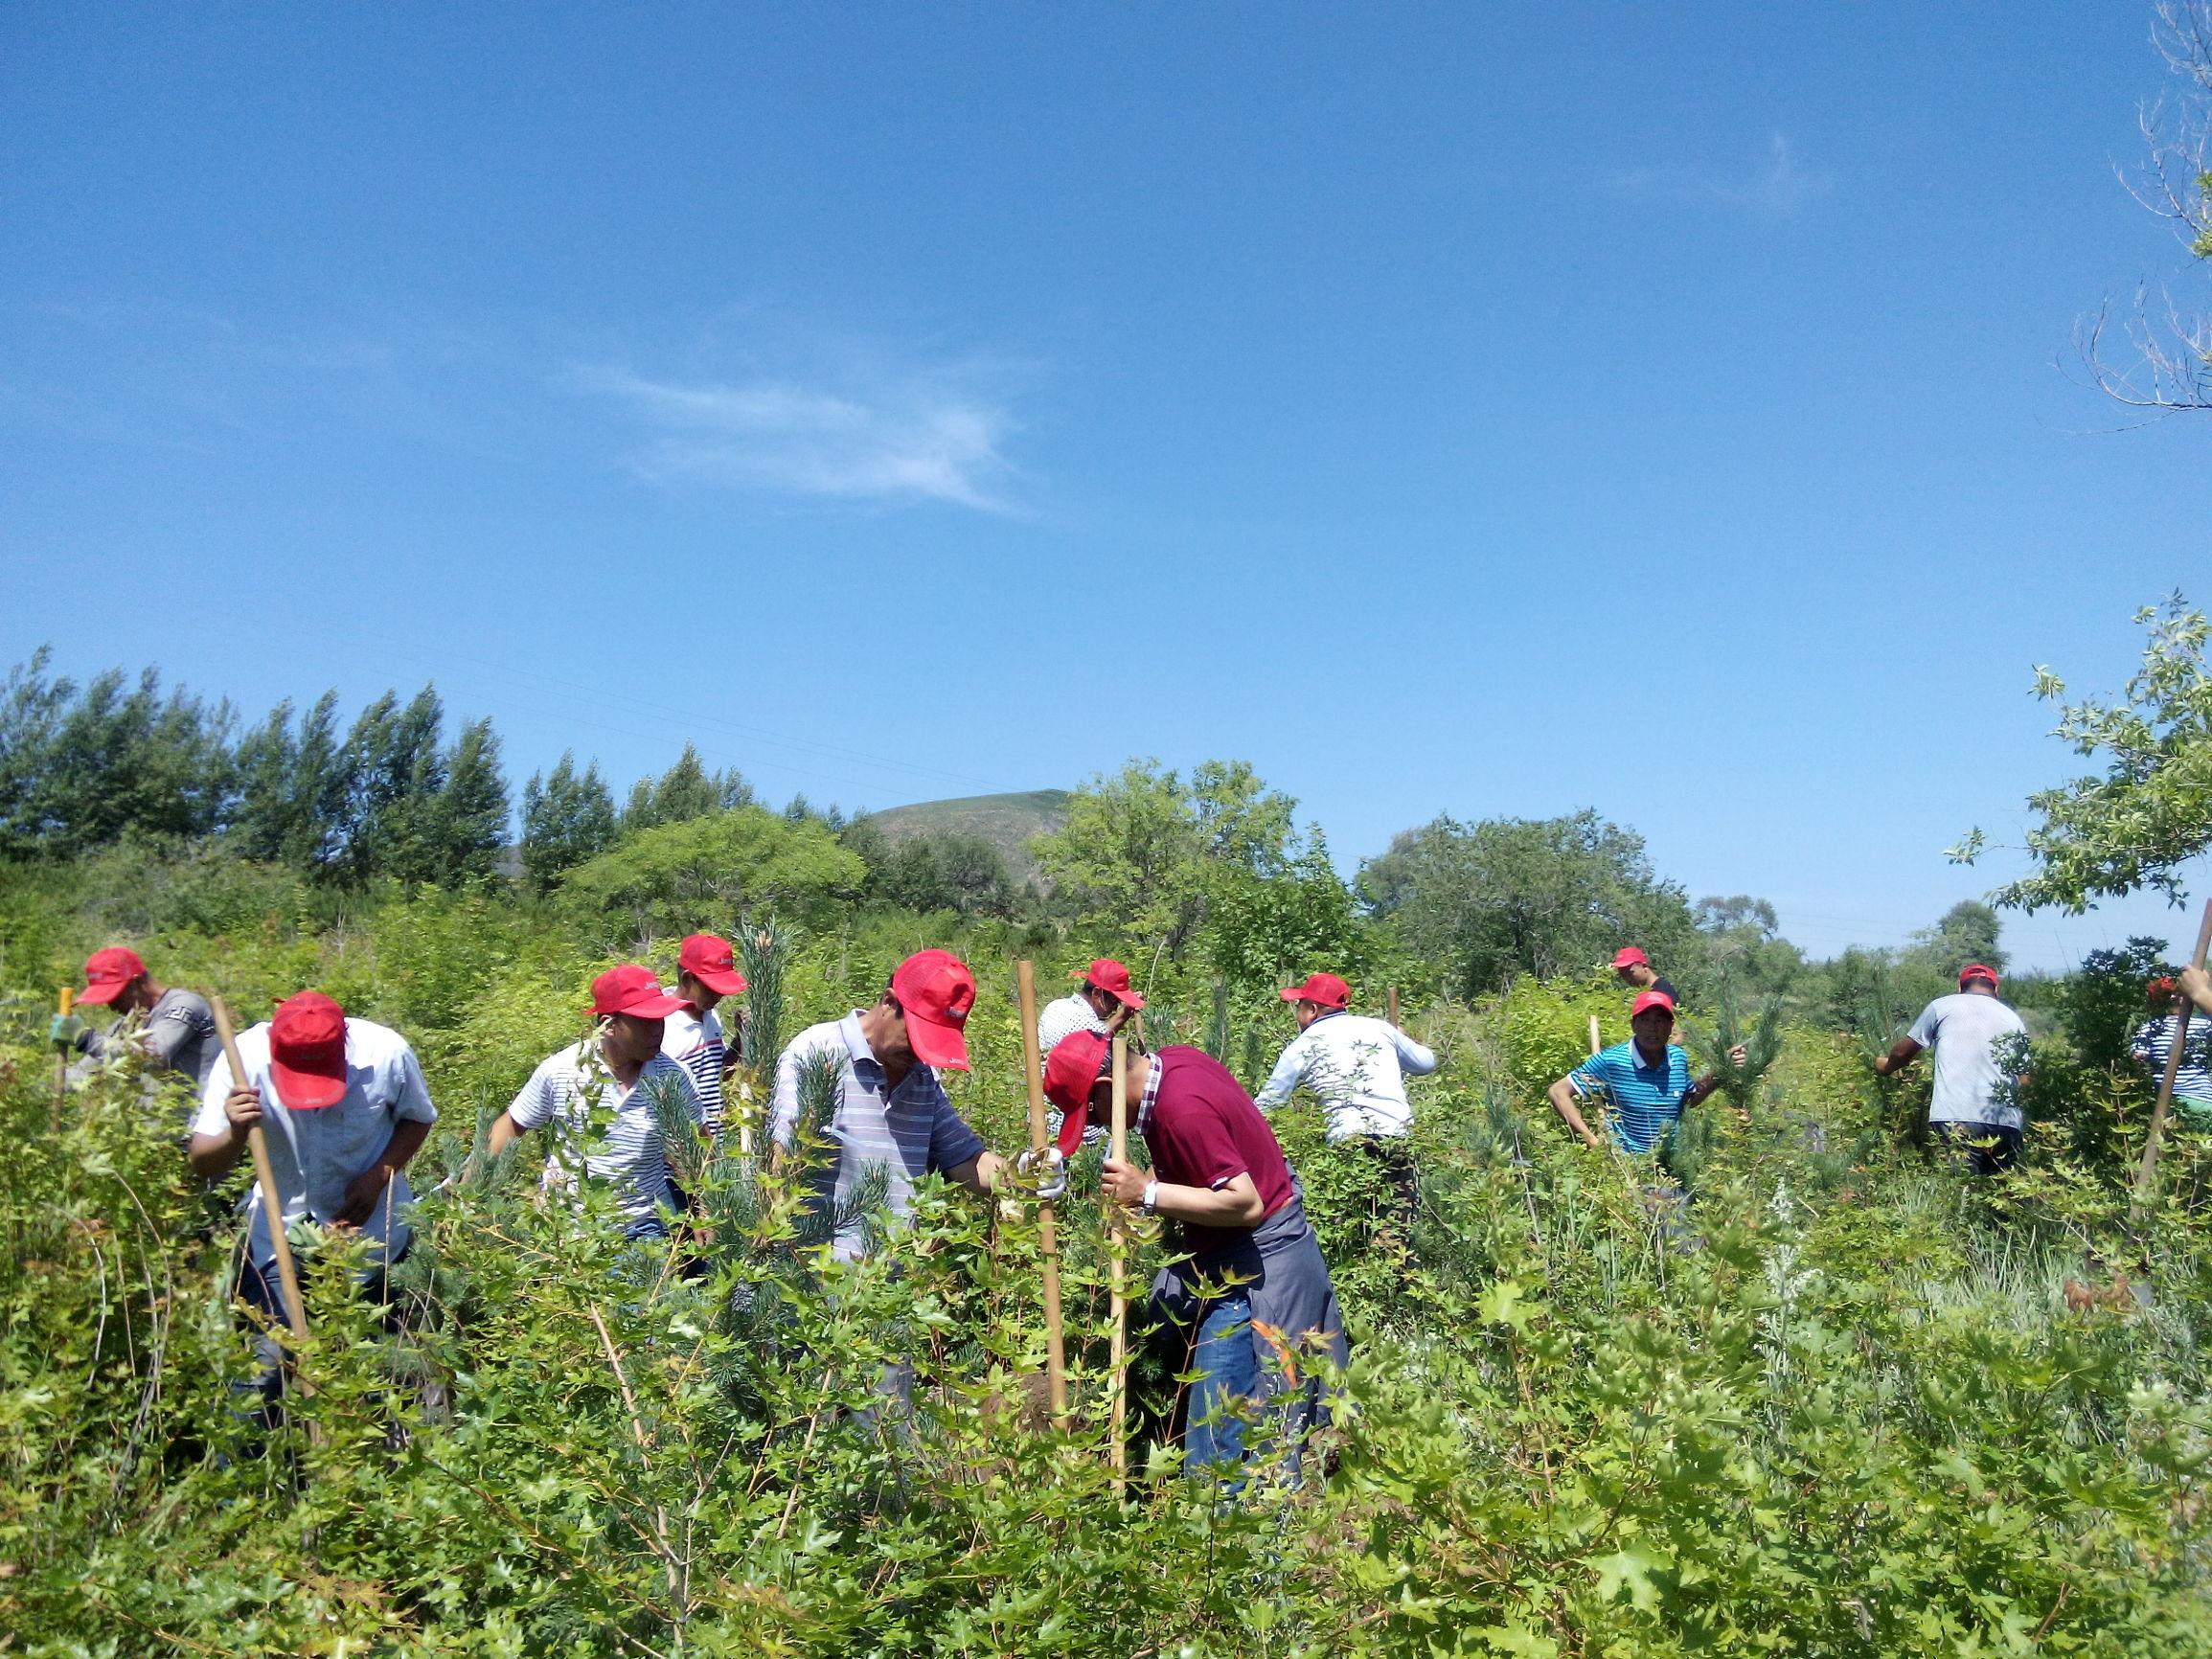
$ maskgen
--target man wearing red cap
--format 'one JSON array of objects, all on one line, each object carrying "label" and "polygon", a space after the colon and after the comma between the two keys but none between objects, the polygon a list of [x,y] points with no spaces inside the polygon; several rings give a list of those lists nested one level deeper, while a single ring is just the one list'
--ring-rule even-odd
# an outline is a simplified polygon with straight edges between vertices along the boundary
[{"label": "man wearing red cap", "polygon": [[[2162,1080],[2179,1033],[2185,997],[2173,975],[2162,975],[2150,980],[2146,989],[2153,1011],[2152,1017],[2138,1028],[2132,1040],[2131,1052],[2155,1079]],[[2176,1072],[2173,1104],[2201,1125],[2212,1125],[2212,1020],[2191,1018],[2183,1045],[2183,1057]]]},{"label": "man wearing red cap", "polygon": [[1383,1020],[1348,1012],[1349,986],[1335,974],[1318,972],[1279,993],[1289,1004],[1300,1034],[1285,1049],[1254,1102],[1263,1114],[1286,1102],[1302,1084],[1322,1102],[1330,1145],[1356,1144],[1373,1158],[1388,1200],[1379,1219],[1403,1237],[1418,1211],[1418,1177],[1406,1140],[1413,1119],[1403,1077],[1427,1075],[1437,1068],[1436,1055]]},{"label": "man wearing red cap", "polygon": [[[1200,1049],[1172,1045],[1149,1056],[1138,1046],[1129,1054],[1127,1085],[1152,1169],[1107,1158],[1103,1168],[1103,1190],[1114,1203],[1180,1221],[1189,1259],[1160,1271],[1151,1287],[1153,1312],[1184,1340],[1174,1370],[1198,1374],[1189,1404],[1184,1458],[1190,1470],[1240,1461],[1245,1452],[1243,1405],[1263,1407],[1295,1447],[1319,1409],[1319,1381],[1308,1367],[1294,1388],[1284,1356],[1322,1352],[1342,1366],[1349,1352],[1334,1288],[1296,1183],[1271,1129],[1232,1074]],[[1109,1042],[1096,1034],[1077,1033],[1062,1040],[1046,1066],[1045,1092],[1063,1112],[1060,1150],[1079,1143],[1088,1116],[1110,1111]]]},{"label": "man wearing red cap", "polygon": [[1133,990],[1129,968],[1114,959],[1097,959],[1080,975],[1082,983],[1077,990],[1047,1005],[1038,1017],[1038,1053],[1046,1057],[1062,1038],[1078,1030],[1107,1035],[1120,1029],[1129,1015],[1145,1007],[1144,998]]},{"label": "man wearing red cap", "polygon": [[1960,970],[1958,992],[1938,997],[1925,1009],[1911,1029],[1873,1064],[1876,1075],[1894,1075],[1912,1064],[1924,1048],[1935,1049],[1935,1070],[1928,1123],[1974,1174],[1994,1174],[2015,1164],[2024,1128],[2024,1115],[2017,1097],[2027,1079],[2005,1050],[2018,1048],[2024,1057],[2027,1029],[2018,1013],[1998,999],[1999,977],[1995,969],[1976,962]]},{"label": "man wearing red cap", "polygon": [[[543,1060],[489,1131],[487,1148],[494,1157],[526,1131],[556,1123],[560,1144],[545,1167],[546,1190],[577,1188],[575,1164],[581,1160],[584,1173],[612,1187],[627,1239],[666,1238],[668,1214],[677,1207],[661,1131],[661,1113],[701,1121],[699,1099],[688,1073],[662,1052],[664,1021],[681,1006],[642,965],[626,964],[602,973],[593,981],[590,1011],[598,1022],[591,1035]],[[602,1136],[595,1136],[593,1119],[601,1111],[612,1114]]]},{"label": "man wearing red cap", "polygon": [[[437,1118],[416,1054],[402,1036],[380,1024],[347,1016],[338,1003],[317,991],[302,991],[279,1004],[271,1020],[238,1034],[236,1042],[243,1076],[236,1079],[220,1052],[206,1079],[189,1148],[190,1163],[202,1176],[220,1176],[238,1162],[256,1124],[262,1127],[285,1227],[304,1221],[357,1231],[378,1244],[371,1294],[380,1300],[382,1270],[404,1255],[411,1238],[405,1212],[413,1197],[404,1171]],[[274,1249],[258,1182],[240,1202],[250,1221],[239,1293],[281,1325],[287,1318],[274,1267]],[[262,1349],[265,1369],[258,1386],[272,1396],[278,1386],[278,1351],[272,1342]]]},{"label": "man wearing red cap", "polygon": [[723,1079],[728,1062],[728,1049],[715,1009],[722,998],[743,992],[748,983],[736,966],[733,946],[725,940],[710,934],[695,934],[683,940],[679,954],[679,972],[674,993],[680,1004],[665,1019],[661,1052],[686,1071],[699,1099],[704,1123],[711,1133],[718,1129],[723,1114]]},{"label": "man wearing red cap", "polygon": [[769,1127],[778,1148],[788,1149],[797,1125],[801,1072],[811,1059],[826,1058],[836,1067],[839,1097],[831,1130],[838,1148],[834,1169],[822,1171],[823,1192],[845,1219],[833,1238],[832,1253],[849,1261],[866,1253],[867,1217],[847,1213],[874,1169],[885,1175],[883,1203],[895,1218],[910,1216],[915,1186],[927,1173],[937,1173],[979,1193],[989,1193],[1009,1168],[955,1111],[938,1077],[939,1068],[968,1069],[965,1025],[976,998],[974,979],[963,961],[941,949],[927,949],[901,962],[878,1004],[808,1028],[793,1037],[778,1059]]},{"label": "man wearing red cap", "polygon": [[1678,995],[1675,988],[1651,966],[1647,954],[1642,948],[1630,945],[1619,949],[1610,965],[1621,982],[1638,991],[1656,991],[1668,997],[1671,1003],[1678,1003]]},{"label": "man wearing red cap", "polygon": [[85,964],[85,989],[75,999],[78,1006],[109,1006],[119,1017],[103,1031],[87,1026],[74,1040],[79,1051],[97,1058],[107,1057],[120,1041],[134,1039],[157,1065],[188,1078],[196,1089],[203,1085],[221,1049],[209,1003],[193,991],[162,986],[152,978],[141,957],[127,947],[114,946],[96,951]]},{"label": "man wearing red cap", "polygon": [[[1674,1001],[1661,991],[1646,989],[1635,998],[1631,1011],[1631,1040],[1600,1050],[1549,1086],[1548,1099],[1565,1124],[1592,1148],[1605,1144],[1583,1117],[1578,1102],[1602,1099],[1610,1105],[1605,1123],[1615,1146],[1634,1155],[1664,1149],[1683,1112],[1706,1099],[1719,1084],[1717,1075],[1693,1079],[1685,1049],[1671,1042],[1675,1022]],[[1744,1052],[1741,1046],[1734,1053],[1740,1064]]]}]

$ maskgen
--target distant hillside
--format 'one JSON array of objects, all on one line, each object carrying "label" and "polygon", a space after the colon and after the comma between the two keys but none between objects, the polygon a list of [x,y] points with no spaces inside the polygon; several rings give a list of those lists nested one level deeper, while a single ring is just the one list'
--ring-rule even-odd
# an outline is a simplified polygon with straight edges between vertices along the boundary
[{"label": "distant hillside", "polygon": [[1063,829],[1068,817],[1071,795],[1067,790],[1048,789],[920,803],[878,811],[867,815],[877,828],[890,840],[929,832],[955,832],[978,836],[992,842],[1000,852],[1016,885],[1042,884],[1038,869],[1027,847],[1031,837]]}]

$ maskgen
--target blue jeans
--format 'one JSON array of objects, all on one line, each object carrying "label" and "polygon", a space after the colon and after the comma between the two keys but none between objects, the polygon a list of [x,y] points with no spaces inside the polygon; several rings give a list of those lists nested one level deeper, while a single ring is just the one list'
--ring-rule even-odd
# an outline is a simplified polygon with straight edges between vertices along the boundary
[{"label": "blue jeans", "polygon": [[1252,1331],[1249,1298],[1243,1291],[1234,1291],[1207,1304],[1198,1329],[1191,1368],[1200,1374],[1189,1402],[1185,1444],[1185,1470],[1196,1473],[1217,1464],[1238,1464],[1243,1459],[1250,1400],[1257,1389],[1260,1375]]}]

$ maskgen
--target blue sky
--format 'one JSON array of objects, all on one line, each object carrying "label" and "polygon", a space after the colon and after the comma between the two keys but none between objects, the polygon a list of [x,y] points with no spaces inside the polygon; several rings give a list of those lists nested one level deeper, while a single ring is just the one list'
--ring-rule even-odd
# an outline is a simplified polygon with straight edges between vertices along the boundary
[{"label": "blue sky", "polygon": [[[0,23],[0,656],[51,643],[65,672],[145,663],[254,711],[335,685],[348,703],[433,677],[457,714],[493,716],[517,780],[572,746],[620,781],[666,765],[687,738],[771,795],[855,806],[1073,783],[1133,755],[1245,758],[1300,801],[1348,865],[1427,818],[1598,809],[1646,833],[1655,864],[1691,889],[1767,895],[1800,943],[1893,943],[2013,868],[1953,869],[1941,852],[1973,824],[2017,844],[2027,794],[2073,768],[2028,689],[2041,661],[2083,690],[2117,688],[2136,655],[2132,611],[2180,585],[2212,600],[2203,538],[2208,425],[2130,422],[2069,365],[2078,320],[2148,278],[2193,301],[2203,280],[2113,176],[2140,157],[2137,105],[2169,89],[2142,6],[1699,6],[10,9]],[[2175,914],[2138,902],[2010,924],[2018,958],[2051,967]]]}]

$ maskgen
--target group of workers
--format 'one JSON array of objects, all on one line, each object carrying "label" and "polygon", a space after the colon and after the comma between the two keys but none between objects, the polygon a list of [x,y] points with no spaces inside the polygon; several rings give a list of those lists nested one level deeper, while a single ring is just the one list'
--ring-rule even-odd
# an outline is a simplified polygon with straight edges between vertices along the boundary
[{"label": "group of workers", "polygon": [[[777,1059],[766,1127],[775,1148],[788,1148],[801,1112],[801,1074],[828,1062],[838,1086],[820,1193],[839,1207],[832,1255],[856,1259],[868,1249],[868,1221],[852,1200],[880,1178],[881,1206],[895,1222],[911,1215],[917,1185],[931,1173],[977,1193],[1057,1198],[1065,1189],[1065,1160],[1104,1131],[1112,1093],[1112,1038],[1126,1037],[1124,1090],[1148,1163],[1106,1156],[1101,1186],[1110,1203],[1181,1224],[1181,1254],[1154,1278],[1149,1305],[1191,1384],[1184,1439],[1186,1467],[1232,1464],[1248,1455],[1255,1421],[1295,1443],[1319,1408],[1318,1383],[1302,1356],[1349,1357],[1329,1266],[1267,1114],[1303,1087],[1322,1102],[1329,1142],[1369,1162],[1380,1193],[1374,1239],[1409,1228],[1419,1203],[1405,1078],[1434,1071],[1437,1057],[1390,1022],[1351,1012],[1347,982],[1323,971],[1281,991],[1299,1028],[1256,1097],[1203,1049],[1144,1043],[1141,996],[1123,963],[1100,958],[1038,1019],[1042,1090],[1060,1115],[1053,1146],[1011,1160],[991,1150],[952,1104],[939,1074],[969,1066],[966,1027],[977,992],[970,969],[950,952],[930,948],[901,962],[875,1004],[797,1033]],[[192,1079],[199,1098],[187,1150],[193,1169],[211,1178],[232,1169],[261,1126],[285,1229],[303,1220],[356,1232],[373,1243],[373,1289],[409,1247],[407,1168],[438,1117],[420,1065],[404,1037],[308,989],[281,1001],[271,1019],[238,1034],[235,1076],[204,999],[156,983],[135,952],[117,945],[92,955],[80,1003],[116,1009],[117,1024],[75,1038],[95,1057],[133,1040],[149,1060]],[[684,1202],[672,1177],[660,1125],[672,1113],[719,1134],[733,1054],[716,1009],[747,988],[728,941],[701,933],[683,940],[673,990],[643,965],[623,964],[592,981],[590,1034],[541,1061],[489,1130],[492,1153],[541,1128],[554,1138],[543,1179],[549,1192],[604,1184],[628,1239],[664,1239]],[[1885,1076],[1935,1054],[1931,1124],[1984,1173],[2010,1166],[2022,1125],[2005,1039],[2024,1034],[1991,967],[1973,963],[1875,1065]],[[1568,1127],[1593,1147],[1606,1144],[1582,1109],[1603,1101],[1602,1125],[1624,1153],[1653,1153],[1719,1079],[1694,1076],[1675,1034],[1676,996],[1633,946],[1612,964],[1632,997],[1630,1040],[1600,1050],[1550,1085],[1549,1100]],[[276,1326],[286,1319],[259,1186],[248,1193],[239,1294]],[[2211,1019],[2194,1026],[2178,1092],[2188,1110],[2212,1112]],[[2212,1011],[2212,984],[2195,967],[2151,986],[2152,1000]],[[2178,1016],[2171,1011],[2137,1034],[2137,1054],[2163,1064]],[[280,1353],[267,1342],[262,1388],[281,1390]]]}]

